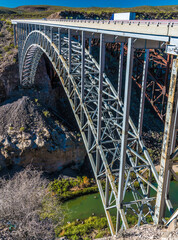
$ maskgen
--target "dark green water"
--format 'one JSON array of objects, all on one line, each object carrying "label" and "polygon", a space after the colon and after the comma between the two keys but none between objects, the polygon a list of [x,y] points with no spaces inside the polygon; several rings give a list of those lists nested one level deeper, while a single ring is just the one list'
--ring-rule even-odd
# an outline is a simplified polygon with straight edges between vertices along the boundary
[{"label": "dark green water", "polygon": [[[71,222],[77,219],[85,219],[93,215],[98,216],[105,216],[104,210],[103,207],[99,193],[95,193],[97,194],[92,194],[79,197],[75,199],[68,201],[62,205],[66,210],[67,208],[67,214],[66,221],[70,221]],[[178,182],[172,181],[170,187],[170,198],[173,205],[174,209],[178,208]],[[132,194],[127,192],[126,197],[126,201],[132,200]],[[114,209],[113,212],[114,214]]]}]

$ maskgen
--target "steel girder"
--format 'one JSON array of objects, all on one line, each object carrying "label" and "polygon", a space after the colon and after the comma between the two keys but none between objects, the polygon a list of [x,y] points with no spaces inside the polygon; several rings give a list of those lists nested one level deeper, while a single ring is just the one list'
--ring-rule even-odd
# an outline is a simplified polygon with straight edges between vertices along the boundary
[{"label": "steel girder", "polygon": [[[146,223],[149,215],[153,219],[154,211],[155,197],[150,195],[150,189],[156,194],[158,190],[155,184],[152,183],[151,178],[154,177],[156,183],[158,183],[158,175],[151,159],[141,137],[142,119],[144,107],[144,94],[148,57],[148,52],[146,52],[145,61],[143,72],[141,101],[140,105],[139,130],[138,130],[129,116],[129,112],[133,58],[133,39],[129,37],[128,44],[127,69],[126,73],[124,102],[118,97],[119,93],[114,88],[104,72],[105,46],[104,35],[100,33],[100,54],[99,65],[96,61],[85,47],[85,32],[82,31],[81,35],[82,39],[74,36],[69,29],[54,28],[45,26],[18,23],[17,28],[18,36],[19,58],[19,67],[22,87],[33,87],[35,72],[42,53],[46,54],[58,75],[70,103],[81,133],[96,180],[110,229],[112,235],[116,234],[120,227],[127,229],[129,226],[128,219],[128,215],[133,214],[137,219],[137,224]],[[126,198],[129,191],[132,195],[131,199]],[[120,69],[122,73],[122,56],[120,62]],[[122,221],[120,224],[120,217]]]}]

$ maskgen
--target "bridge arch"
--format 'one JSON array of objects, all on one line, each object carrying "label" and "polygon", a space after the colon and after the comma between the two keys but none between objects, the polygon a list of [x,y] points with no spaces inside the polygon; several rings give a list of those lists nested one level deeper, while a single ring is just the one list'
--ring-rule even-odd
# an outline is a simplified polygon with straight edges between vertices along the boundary
[{"label": "bridge arch", "polygon": [[[48,57],[59,77],[68,98],[77,122],[90,160],[100,193],[102,201],[112,235],[117,231],[119,222],[118,217],[120,214],[124,228],[128,228],[127,215],[130,212],[136,216],[140,226],[141,222],[146,223],[147,216],[153,217],[154,211],[152,204],[155,198],[150,196],[150,188],[157,193],[157,188],[143,176],[142,172],[147,171],[152,175],[158,183],[158,176],[148,152],[131,118],[129,118],[128,135],[128,141],[125,141],[127,158],[126,164],[122,167],[121,156],[124,127],[124,105],[118,97],[117,93],[108,78],[104,73],[104,63],[102,64],[104,45],[103,34],[100,35],[100,65],[97,63],[85,48],[84,37],[84,33],[82,33],[82,43],[71,38],[70,31],[62,37],[62,43],[59,49],[53,40],[43,32],[36,30],[29,33],[24,41],[20,57],[20,82],[23,87],[32,87],[34,83],[35,75],[39,61],[43,53]],[[131,189],[133,200],[128,203],[125,199],[126,191]],[[116,209],[116,225],[114,226],[110,211],[114,208]],[[132,176],[133,174],[138,184],[136,188],[134,184],[135,182]],[[119,189],[123,189],[122,198],[119,193]],[[104,188],[102,187],[104,179],[106,182]],[[60,38],[56,32],[55,37]],[[146,207],[146,212],[142,210]],[[119,184],[123,185],[121,188]]]}]

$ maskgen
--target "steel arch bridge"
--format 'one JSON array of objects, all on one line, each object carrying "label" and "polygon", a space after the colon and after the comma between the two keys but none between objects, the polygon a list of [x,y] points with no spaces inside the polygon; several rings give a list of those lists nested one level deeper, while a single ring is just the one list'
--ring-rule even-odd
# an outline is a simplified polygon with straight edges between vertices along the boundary
[{"label": "steel arch bridge", "polygon": [[[41,57],[44,53],[52,64],[61,82],[69,101],[82,136],[96,180],[106,215],[112,235],[116,234],[120,227],[127,229],[129,225],[126,217],[131,214],[137,216],[137,224],[146,223],[149,216],[157,223],[164,220],[163,208],[165,203],[170,211],[172,211],[172,206],[168,198],[166,199],[169,189],[169,180],[166,188],[164,188],[166,175],[162,173],[171,174],[166,167],[162,167],[163,171],[159,176],[142,139],[142,129],[144,109],[145,90],[149,57],[149,49],[145,49],[145,54],[139,116],[138,117],[138,126],[136,127],[129,115],[132,83],[133,56],[135,44],[135,38],[131,37],[127,37],[127,63],[126,68],[124,101],[120,98],[122,79],[122,54],[120,54],[118,86],[117,92],[104,72],[105,64],[105,43],[113,40],[104,33],[100,33],[96,36],[100,41],[99,65],[90,53],[90,49],[86,49],[86,41],[89,37],[87,32],[81,29],[75,31],[72,29],[59,26],[52,27],[45,24],[33,24],[18,22],[17,27],[20,81],[23,87],[31,87],[34,85],[35,75]],[[176,134],[175,128],[177,116],[173,108],[177,94],[175,85],[177,84],[177,67],[178,63],[174,60],[172,75],[170,83],[170,90],[172,98],[168,99],[168,107],[165,128],[165,135],[164,140],[166,150],[162,150],[162,158],[163,166],[166,162],[167,156],[167,136],[169,141],[171,136],[167,133],[171,132],[174,139],[172,150],[175,156],[177,152],[174,151]],[[132,199],[128,200],[126,196],[129,190],[132,194]],[[152,184],[152,177],[154,177],[156,184]],[[113,211],[115,215],[113,218]]]}]

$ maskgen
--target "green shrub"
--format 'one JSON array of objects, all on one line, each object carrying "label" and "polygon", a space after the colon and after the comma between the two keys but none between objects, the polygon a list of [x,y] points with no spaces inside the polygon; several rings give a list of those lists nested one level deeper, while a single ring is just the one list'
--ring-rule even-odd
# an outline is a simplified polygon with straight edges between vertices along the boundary
[{"label": "green shrub", "polygon": [[9,25],[11,25],[11,21],[10,20],[6,20],[6,24]]},{"label": "green shrub", "polygon": [[2,48],[5,50],[3,51],[7,52],[12,48],[10,46],[6,46]]},{"label": "green shrub", "polygon": [[14,44],[12,42],[9,46],[12,48],[14,48]]},{"label": "green shrub", "polygon": [[[93,180],[89,179],[86,177],[77,177],[77,179],[60,179],[62,180],[57,179],[50,183],[50,187],[49,185],[50,191],[52,191],[56,196],[57,194],[58,199],[62,201],[65,201],[69,199],[75,198],[79,196],[98,192],[98,189],[96,185]],[[73,190],[71,189],[74,188]]]},{"label": "green shrub", "polygon": [[95,234],[94,238],[98,237],[97,238],[109,235],[110,233],[106,217],[99,217],[93,216],[95,217],[89,217],[89,218],[85,220],[75,221],[71,223],[69,223],[61,227],[56,228],[56,235],[60,237],[62,236],[66,236],[69,239],[78,239],[81,237],[84,239],[88,239],[88,238],[92,232],[93,235],[93,233]]},{"label": "green shrub", "polygon": [[23,128],[22,126],[20,129],[20,132],[24,132],[25,130],[24,126]]},{"label": "green shrub", "polygon": [[44,111],[43,112],[44,116],[46,117],[50,117],[50,112],[46,110]]},{"label": "green shrub", "polygon": [[103,238],[104,237],[106,233],[103,231],[99,232],[95,237],[95,239],[99,238]]},{"label": "green shrub", "polygon": [[12,27],[8,27],[7,30],[8,32],[13,33],[13,28]]},{"label": "green shrub", "polygon": [[5,34],[1,32],[0,33],[0,37],[5,37]]}]

